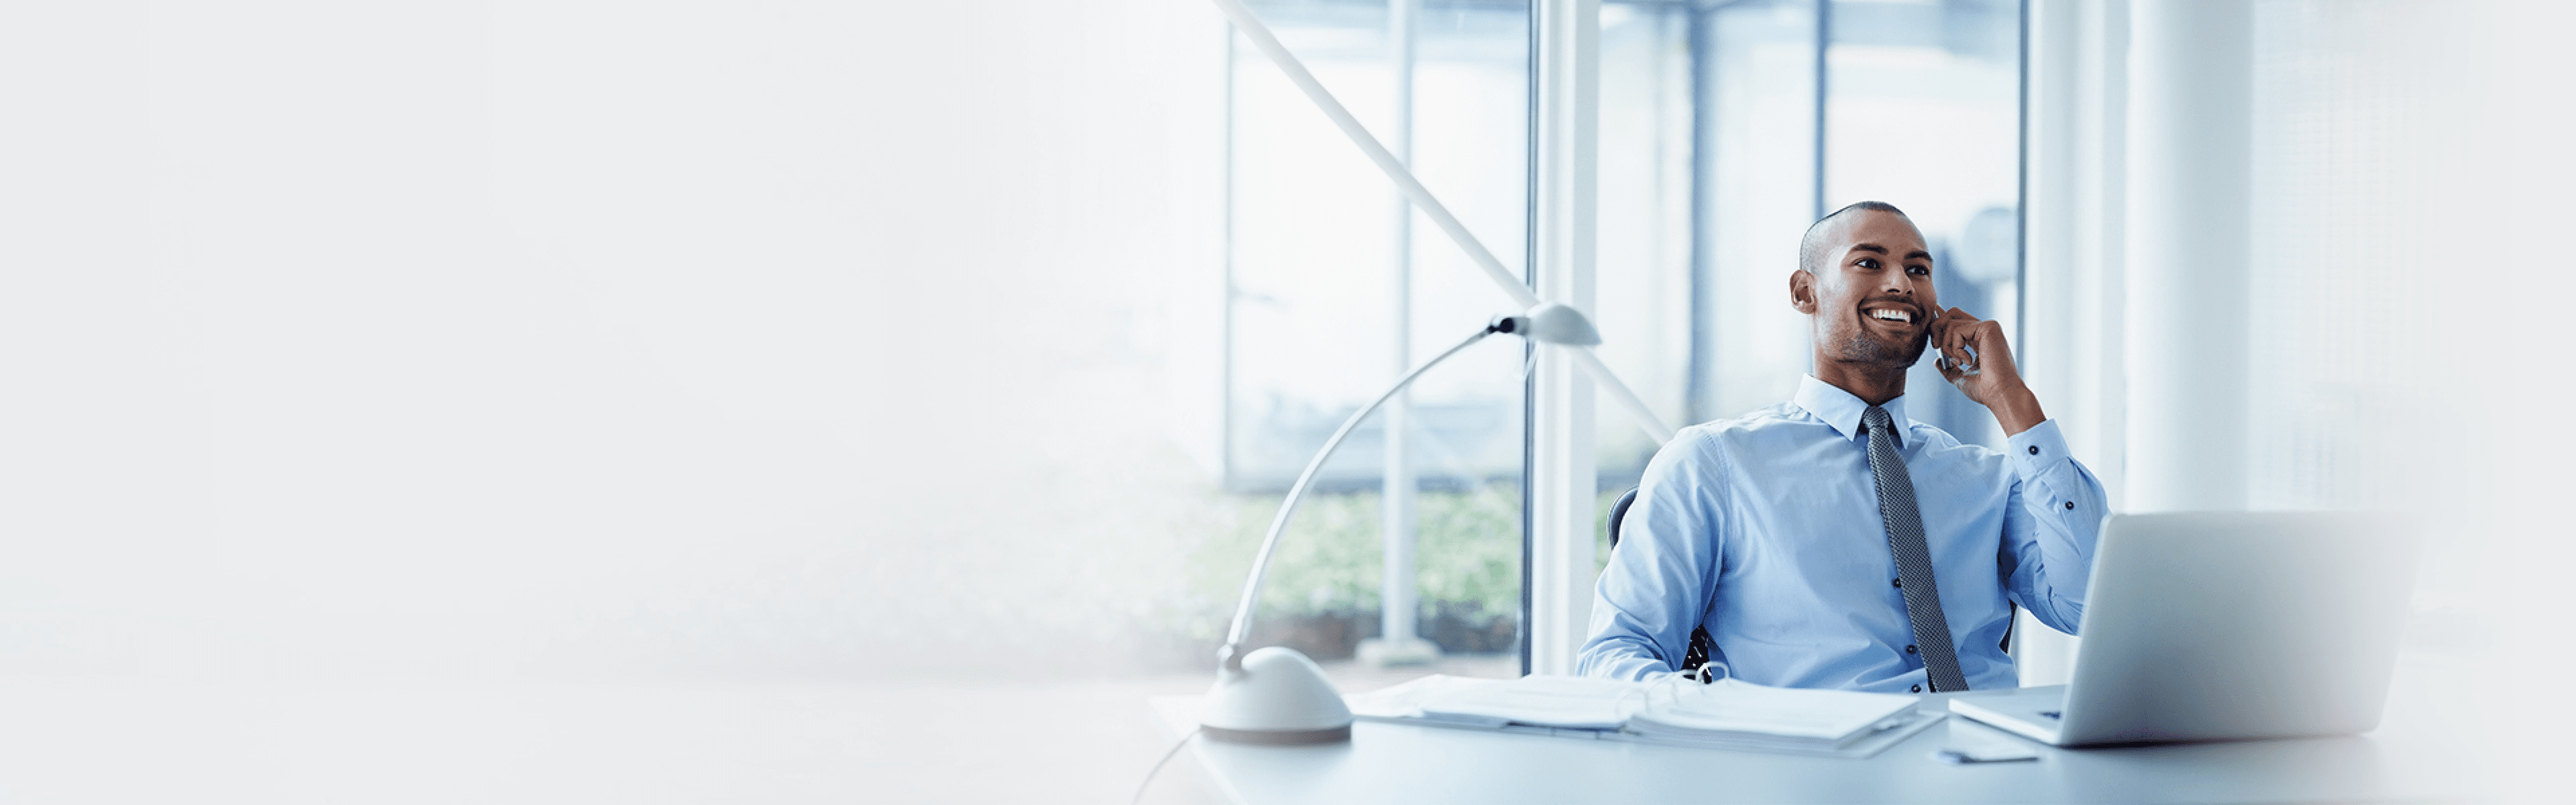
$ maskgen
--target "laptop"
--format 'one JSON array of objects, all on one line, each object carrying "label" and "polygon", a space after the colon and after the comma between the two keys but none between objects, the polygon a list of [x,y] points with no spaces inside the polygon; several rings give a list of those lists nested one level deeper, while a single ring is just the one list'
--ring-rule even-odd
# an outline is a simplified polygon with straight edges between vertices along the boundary
[{"label": "laptop", "polygon": [[2341,735],[2373,730],[2380,719],[2412,587],[2421,538],[2406,519],[2382,513],[2230,513],[2116,514],[2105,523],[2099,541],[2070,684],[1958,695],[1948,702],[1952,712],[2050,745],[2075,746]]}]

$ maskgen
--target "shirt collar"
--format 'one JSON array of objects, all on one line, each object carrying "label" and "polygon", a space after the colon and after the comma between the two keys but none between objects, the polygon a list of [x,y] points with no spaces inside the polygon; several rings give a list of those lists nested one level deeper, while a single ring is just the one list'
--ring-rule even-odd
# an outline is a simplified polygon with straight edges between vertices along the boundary
[{"label": "shirt collar", "polygon": [[[1847,439],[1858,440],[1862,438],[1859,428],[1868,404],[1849,392],[1810,375],[1803,376],[1792,402],[1834,428]],[[1904,396],[1900,395],[1881,406],[1887,411],[1896,429],[1893,435],[1901,448],[1912,424],[1906,413]]]}]

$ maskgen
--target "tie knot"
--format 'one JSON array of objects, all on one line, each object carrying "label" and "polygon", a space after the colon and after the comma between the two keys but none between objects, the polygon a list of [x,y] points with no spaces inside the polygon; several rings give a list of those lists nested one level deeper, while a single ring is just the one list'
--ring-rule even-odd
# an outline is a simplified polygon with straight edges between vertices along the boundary
[{"label": "tie knot", "polygon": [[1901,434],[1893,428],[1892,417],[1884,408],[1877,406],[1869,406],[1864,413],[1862,431],[1874,441],[1882,437],[1886,438],[1889,444],[1901,447],[1904,440]]}]

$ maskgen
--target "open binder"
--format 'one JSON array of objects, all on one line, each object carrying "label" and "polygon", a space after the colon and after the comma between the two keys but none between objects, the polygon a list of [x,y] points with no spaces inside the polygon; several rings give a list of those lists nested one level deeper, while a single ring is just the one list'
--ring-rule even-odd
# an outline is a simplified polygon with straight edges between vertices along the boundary
[{"label": "open binder", "polygon": [[1433,675],[1377,691],[1344,697],[1356,718],[1395,723],[1706,748],[1866,758],[1941,719],[1944,713],[1919,711],[1913,696],[1768,687],[1729,679],[1706,685],[1680,679],[1646,682],[1538,675],[1511,680],[1473,679]]}]

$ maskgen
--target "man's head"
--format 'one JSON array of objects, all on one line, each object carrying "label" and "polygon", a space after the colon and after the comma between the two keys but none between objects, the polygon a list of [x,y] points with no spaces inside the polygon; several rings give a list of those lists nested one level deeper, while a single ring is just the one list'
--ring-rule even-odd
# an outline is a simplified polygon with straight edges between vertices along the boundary
[{"label": "man's head", "polygon": [[1903,369],[1918,360],[1926,346],[1929,322],[1939,311],[1931,275],[1933,264],[1924,237],[1900,209],[1882,202],[1864,201],[1840,209],[1812,224],[1801,243],[1799,269],[1791,274],[1792,307],[1810,316],[1819,365],[1830,362]]}]

